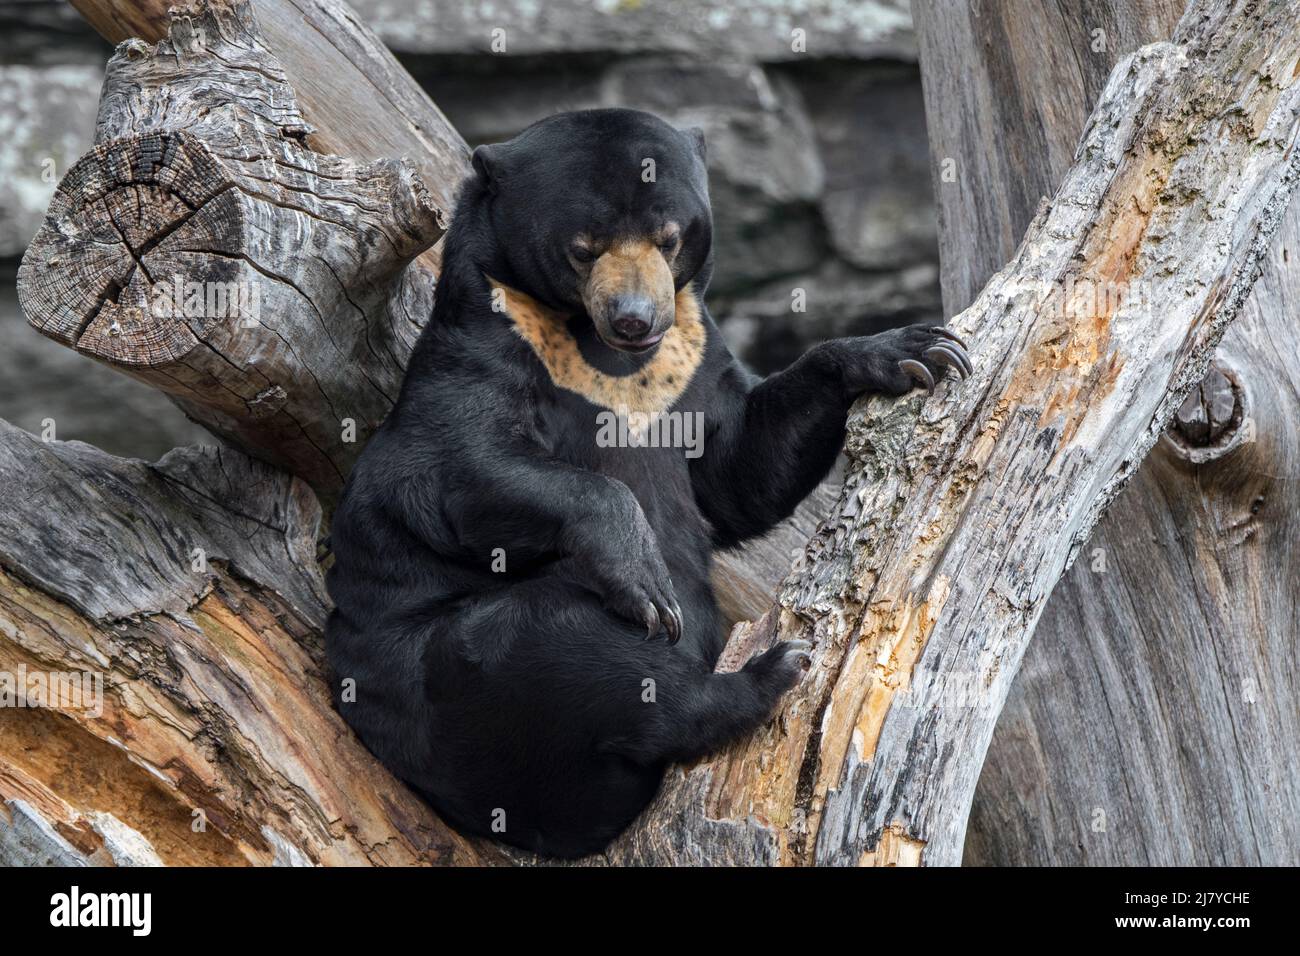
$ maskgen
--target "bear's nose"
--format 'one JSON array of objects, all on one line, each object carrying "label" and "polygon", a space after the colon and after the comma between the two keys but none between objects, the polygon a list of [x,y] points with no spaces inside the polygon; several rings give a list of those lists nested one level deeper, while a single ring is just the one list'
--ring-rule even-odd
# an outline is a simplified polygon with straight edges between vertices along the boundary
[{"label": "bear's nose", "polygon": [[646,296],[621,296],[613,304],[611,326],[620,337],[628,341],[639,341],[647,336],[652,326],[654,313],[653,304]]}]

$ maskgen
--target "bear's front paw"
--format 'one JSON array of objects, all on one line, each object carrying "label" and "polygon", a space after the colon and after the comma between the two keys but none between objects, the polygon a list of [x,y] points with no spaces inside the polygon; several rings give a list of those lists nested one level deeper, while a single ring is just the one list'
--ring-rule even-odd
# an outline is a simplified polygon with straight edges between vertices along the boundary
[{"label": "bear's front paw", "polygon": [[652,533],[638,536],[630,547],[618,555],[595,561],[589,567],[591,578],[608,608],[617,615],[643,624],[646,629],[646,640],[651,639],[662,629],[673,646],[681,640],[683,626],[683,618],[667,568]]},{"label": "bear's front paw", "polygon": [[933,394],[936,382],[951,367],[963,380],[972,373],[973,367],[963,341],[953,333],[940,326],[908,326],[864,338],[843,340],[848,347],[847,361],[843,361],[846,387],[853,396],[870,390],[896,396],[902,395],[919,385]]}]

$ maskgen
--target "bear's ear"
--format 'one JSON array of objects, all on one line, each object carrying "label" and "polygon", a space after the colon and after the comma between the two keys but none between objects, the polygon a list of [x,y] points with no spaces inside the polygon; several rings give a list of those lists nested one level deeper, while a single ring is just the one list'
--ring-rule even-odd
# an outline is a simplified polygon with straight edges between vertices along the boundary
[{"label": "bear's ear", "polygon": [[681,131],[692,145],[701,162],[707,162],[707,154],[704,129],[698,127],[691,127]]},{"label": "bear's ear", "polygon": [[479,145],[472,151],[472,166],[479,177],[490,190],[495,194],[500,178],[501,170],[502,148],[500,144]]}]

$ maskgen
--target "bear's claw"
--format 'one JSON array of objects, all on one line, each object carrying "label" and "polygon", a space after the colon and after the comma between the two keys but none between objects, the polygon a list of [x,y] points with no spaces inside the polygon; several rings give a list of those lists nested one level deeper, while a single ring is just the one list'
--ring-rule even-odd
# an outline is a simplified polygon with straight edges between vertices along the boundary
[{"label": "bear's claw", "polygon": [[910,375],[932,395],[935,390],[935,381],[929,369],[921,362],[911,359],[904,359],[899,362],[899,367]]},{"label": "bear's claw", "polygon": [[949,339],[964,349],[968,348],[965,341],[959,336],[944,326],[929,327],[929,331]]},{"label": "bear's claw", "polygon": [[940,364],[954,368],[963,379],[969,376],[973,371],[973,367],[964,349],[959,345],[955,343],[951,345],[942,344],[931,347],[923,353],[926,358]]},{"label": "bear's claw", "polygon": [[663,625],[668,637],[669,645],[675,645],[680,641],[682,633],[682,622],[680,609],[674,604],[667,612],[664,618]]},{"label": "bear's claw", "polygon": [[660,627],[660,616],[656,607],[652,602],[647,602],[644,606],[643,612],[644,620],[646,627],[646,640],[652,639],[658,631]]},{"label": "bear's claw", "polygon": [[973,366],[962,338],[942,327],[936,326],[923,329],[913,327],[895,331],[892,335],[894,346],[905,354],[912,352],[910,357],[897,359],[897,367],[907,378],[885,389],[898,395],[907,389],[906,381],[910,381],[927,389],[929,395],[934,393],[937,381],[951,367],[962,380],[973,374]]},{"label": "bear's claw", "polygon": [[646,601],[643,610],[643,620],[646,626],[646,633],[645,640],[649,640],[655,637],[661,629],[667,634],[669,645],[676,645],[681,639],[683,628],[680,608],[675,603],[665,604],[661,607],[653,601]]}]

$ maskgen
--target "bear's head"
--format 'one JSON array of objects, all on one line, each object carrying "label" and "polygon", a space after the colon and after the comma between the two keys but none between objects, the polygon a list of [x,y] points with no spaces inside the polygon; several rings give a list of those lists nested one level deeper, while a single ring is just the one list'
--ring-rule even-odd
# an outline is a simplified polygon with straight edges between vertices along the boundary
[{"label": "bear's head", "polygon": [[701,130],[678,130],[652,114],[627,109],[603,109],[560,114],[534,124],[508,142],[476,148],[472,165],[510,285],[559,312],[588,315],[600,341],[610,348],[635,354],[652,352],[675,321],[677,293],[694,279],[702,289],[711,265],[712,224]]}]

